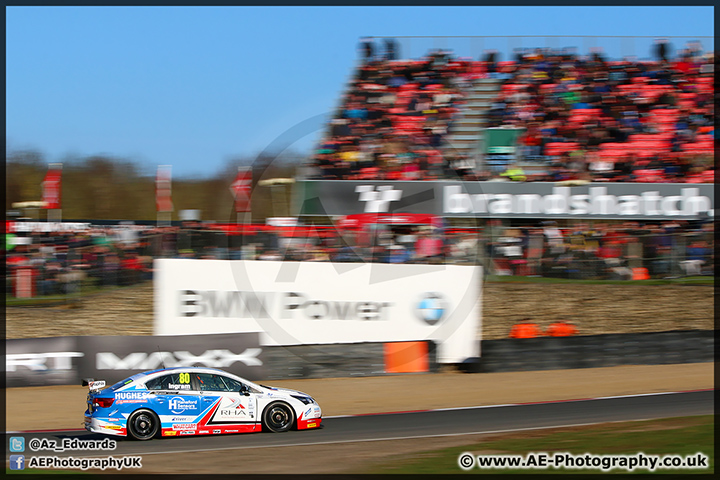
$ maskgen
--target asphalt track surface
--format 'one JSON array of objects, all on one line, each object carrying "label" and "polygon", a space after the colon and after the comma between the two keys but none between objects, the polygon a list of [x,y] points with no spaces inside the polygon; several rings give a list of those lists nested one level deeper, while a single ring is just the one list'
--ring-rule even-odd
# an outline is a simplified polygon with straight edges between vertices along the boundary
[{"label": "asphalt track surface", "polygon": [[[30,440],[47,438],[61,443],[62,438],[103,439],[107,437],[82,430],[42,432],[9,432],[5,437],[23,435],[27,441],[25,455],[42,455],[82,457],[96,457],[104,455],[139,455],[210,451],[355,442],[504,432],[612,422],[714,414],[714,390],[689,391],[540,403],[486,406],[412,412],[330,417],[323,419],[323,428],[315,430],[293,431],[280,434],[260,433],[208,436],[165,438],[142,442],[129,440],[122,437],[109,437],[117,440],[117,447],[111,451],[34,451],[29,448]],[[443,392],[427,392],[426,395],[441,395]]]}]

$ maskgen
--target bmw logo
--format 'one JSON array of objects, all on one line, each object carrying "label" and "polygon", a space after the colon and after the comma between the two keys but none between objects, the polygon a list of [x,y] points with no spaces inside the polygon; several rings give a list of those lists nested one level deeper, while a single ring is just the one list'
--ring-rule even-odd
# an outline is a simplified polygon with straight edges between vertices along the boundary
[{"label": "bmw logo", "polygon": [[425,293],[418,304],[417,311],[419,318],[430,325],[434,325],[442,319],[447,310],[446,303],[443,296],[437,293]]}]

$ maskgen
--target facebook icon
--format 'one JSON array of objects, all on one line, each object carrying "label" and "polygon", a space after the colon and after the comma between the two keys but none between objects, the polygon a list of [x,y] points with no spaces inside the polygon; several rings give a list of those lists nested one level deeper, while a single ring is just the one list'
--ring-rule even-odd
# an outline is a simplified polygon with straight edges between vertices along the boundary
[{"label": "facebook icon", "polygon": [[25,456],[23,455],[10,455],[10,469],[13,470],[24,470],[25,466]]}]

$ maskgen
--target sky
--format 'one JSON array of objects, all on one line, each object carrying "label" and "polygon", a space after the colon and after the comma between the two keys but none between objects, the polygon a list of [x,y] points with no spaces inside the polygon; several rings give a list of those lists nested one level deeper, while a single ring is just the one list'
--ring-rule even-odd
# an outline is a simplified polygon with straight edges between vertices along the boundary
[{"label": "sky", "polygon": [[[153,175],[158,165],[172,165],[173,177],[194,178],[213,176],[241,158],[251,159],[262,152],[287,150],[306,155],[314,149],[356,65],[359,40],[365,36],[398,36],[400,58],[419,58],[433,48],[451,49],[458,56],[478,58],[485,49],[498,49],[503,61],[515,47],[576,47],[580,55],[597,46],[610,56],[632,55],[648,59],[653,38],[619,39],[593,39],[588,37],[670,37],[673,48],[680,49],[687,41],[714,35],[713,6],[653,7],[171,7],[6,7],[6,152],[29,150],[40,152],[48,163],[99,155],[135,162],[144,174]],[[713,48],[712,39],[701,39],[705,51]],[[402,37],[464,37],[468,38],[406,38]]]}]

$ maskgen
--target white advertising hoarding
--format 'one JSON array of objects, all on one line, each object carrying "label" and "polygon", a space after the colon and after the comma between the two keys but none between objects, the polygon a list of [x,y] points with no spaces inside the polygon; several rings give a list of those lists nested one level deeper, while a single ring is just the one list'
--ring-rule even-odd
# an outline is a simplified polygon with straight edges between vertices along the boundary
[{"label": "white advertising hoarding", "polygon": [[433,340],[438,344],[437,357],[438,363],[459,363],[468,358],[479,356],[479,335],[481,323],[481,267],[448,265],[420,265],[360,263],[238,261],[181,259],[157,259],[155,263],[155,335],[175,335],[259,332],[262,345],[290,345]]}]

